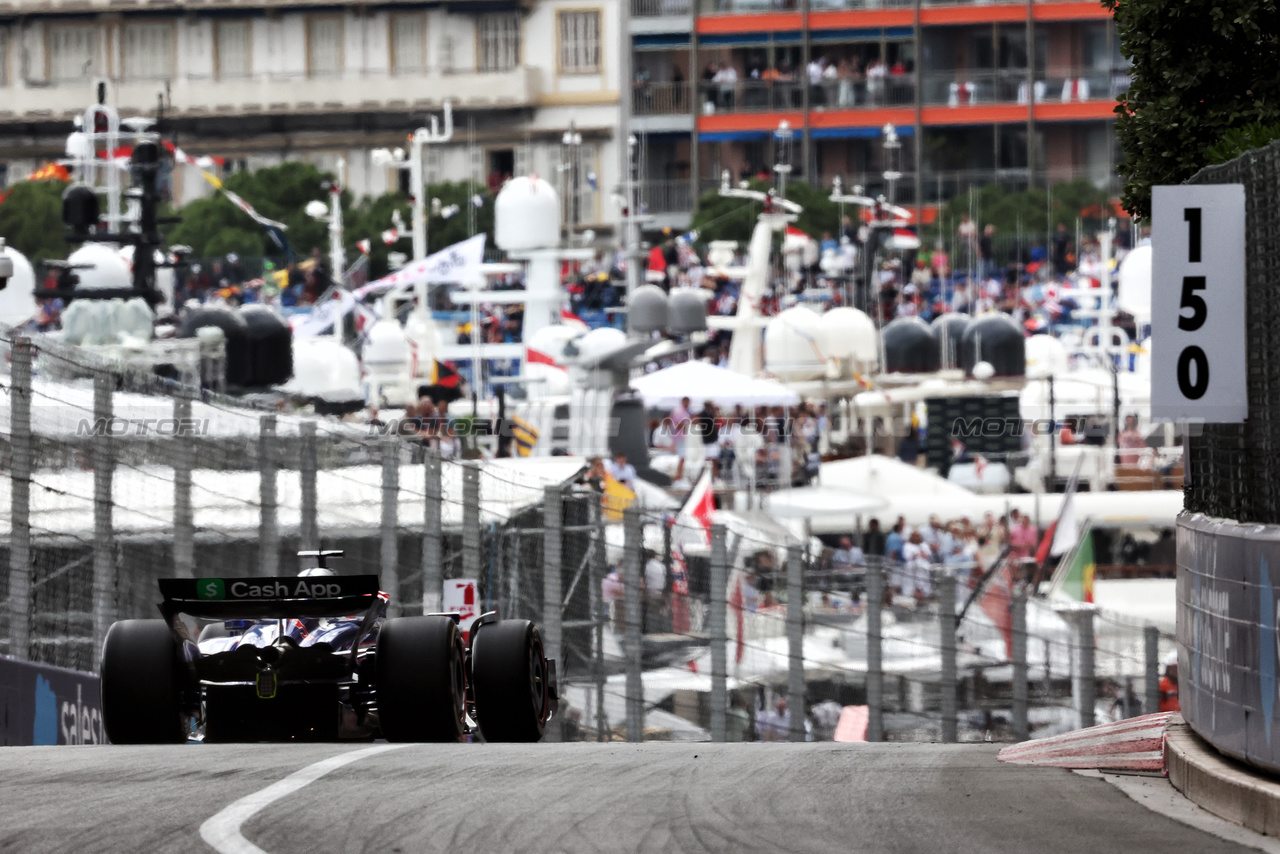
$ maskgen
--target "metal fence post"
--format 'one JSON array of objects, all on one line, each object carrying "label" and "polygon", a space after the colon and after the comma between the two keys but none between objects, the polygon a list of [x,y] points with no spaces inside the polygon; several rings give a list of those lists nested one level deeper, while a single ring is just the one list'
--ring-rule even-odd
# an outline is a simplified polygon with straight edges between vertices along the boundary
[{"label": "metal fence post", "polygon": [[[192,502],[192,485],[194,460],[196,455],[194,438],[189,435],[189,431],[179,428],[170,443],[174,476],[173,539],[173,561],[175,574],[179,577],[189,577],[194,575],[194,516]],[[192,408],[190,393],[185,388],[179,390],[173,402],[175,424],[184,425],[190,423]]]},{"label": "metal fence post", "polygon": [[424,457],[424,520],[422,546],[423,614],[440,612],[443,584],[443,573],[442,476],[442,462],[437,450],[427,448]]},{"label": "metal fence post", "polygon": [[884,741],[883,714],[884,706],[882,656],[882,607],[884,594],[885,574],[883,559],[873,559],[869,564],[866,575],[867,588],[865,602],[867,672],[866,677],[866,695],[868,707],[868,718],[867,741],[872,742]]},{"label": "metal fence post", "polygon": [[280,540],[278,516],[276,427],[276,416],[268,414],[260,417],[259,455],[260,465],[260,519],[259,542],[259,570],[261,575],[272,576],[278,574]]},{"label": "metal fence post", "polygon": [[470,579],[478,579],[481,565],[480,486],[479,470],[474,463],[463,464],[463,503],[462,556],[462,577]]},{"label": "metal fence post", "polygon": [[1076,679],[1076,694],[1079,704],[1079,720],[1081,729],[1094,726],[1096,697],[1095,664],[1094,607],[1084,607],[1075,613],[1076,623],[1078,652],[1075,657],[1077,666]]},{"label": "metal fence post", "polygon": [[1148,626],[1144,628],[1145,663],[1145,704],[1147,714],[1154,714],[1158,712],[1160,707],[1159,670],[1159,629],[1155,626]]},{"label": "metal fence post", "polygon": [[[564,678],[564,662],[561,653],[562,627],[562,580],[563,536],[563,496],[558,486],[547,486],[544,491],[543,514],[543,558],[542,637],[546,656],[556,661],[559,669],[558,676]],[[546,730],[543,741],[559,742],[559,726],[552,726]]]},{"label": "metal fence post", "polygon": [[318,466],[316,432],[316,422],[307,419],[300,424],[299,474],[300,496],[300,509],[299,548],[305,550],[318,550],[321,546],[319,533],[317,503],[317,472]]},{"label": "metal fence post", "polygon": [[938,590],[939,623],[941,658],[940,690],[941,710],[941,730],[943,743],[953,743],[958,740],[957,719],[957,659],[956,636],[956,579],[949,570],[943,569],[939,577]]},{"label": "metal fence post", "polygon": [[[107,631],[117,615],[114,531],[112,518],[114,461],[112,437],[109,430],[103,430],[92,441],[92,462],[94,474],[94,513],[93,582],[94,606],[93,614],[95,653],[100,651]],[[108,425],[113,417],[114,374],[107,369],[97,369],[94,374],[94,417],[97,424]]]},{"label": "metal fence post", "polygon": [[1012,671],[1012,727],[1015,740],[1024,742],[1029,736],[1028,640],[1026,626],[1027,595],[1025,589],[1019,585],[1011,601]]},{"label": "metal fence post", "polygon": [[603,633],[608,614],[608,607],[603,600],[602,583],[608,572],[607,563],[605,526],[602,502],[597,500],[592,502],[592,520],[595,530],[595,548],[593,554],[592,599],[592,611],[594,622],[594,658],[596,698],[595,716],[598,742],[606,741],[605,712],[605,701],[606,677],[603,644]]},{"label": "metal fence post", "polygon": [[11,475],[11,527],[8,575],[10,656],[21,659],[29,659],[30,651],[32,610],[32,579],[30,501],[32,460],[31,407],[31,380],[34,349],[29,338],[19,337],[14,340],[12,347],[10,403],[12,470]]},{"label": "metal fence post", "polygon": [[640,511],[634,507],[624,510],[624,539],[623,578],[625,616],[624,649],[626,676],[625,690],[626,716],[626,736],[628,742],[639,742],[643,740],[644,702],[642,672],[642,645],[641,630],[642,608],[640,587],[642,531]]},{"label": "metal fence post", "polygon": [[389,593],[388,616],[392,617],[399,616],[402,612],[398,566],[398,522],[400,447],[398,437],[383,438],[381,447],[382,479],[380,542],[380,560],[381,586]]},{"label": "metal fence post", "polygon": [[728,567],[727,563],[726,530],[724,524],[712,524],[711,530],[710,590],[706,626],[710,641],[711,671],[710,712],[710,729],[712,742],[725,742],[727,737],[727,629],[726,614]]},{"label": "metal fence post", "polygon": [[788,707],[790,722],[789,741],[802,743],[805,739],[805,726],[806,714],[803,645],[804,617],[803,566],[800,547],[792,546],[787,549],[787,565],[786,570],[787,592],[786,628],[788,640]]}]

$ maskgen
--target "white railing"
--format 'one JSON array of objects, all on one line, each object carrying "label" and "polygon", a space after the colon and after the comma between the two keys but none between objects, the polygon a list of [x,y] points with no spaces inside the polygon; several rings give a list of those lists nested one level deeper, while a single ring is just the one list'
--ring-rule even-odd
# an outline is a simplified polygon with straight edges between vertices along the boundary
[{"label": "white railing", "polygon": [[[168,81],[123,81],[112,87],[112,99],[121,113],[150,112],[155,108],[157,95],[167,91],[171,114],[221,115],[242,113],[267,114],[397,107],[414,108],[439,104],[448,97],[456,107],[476,109],[532,105],[540,93],[540,79],[536,68],[519,68],[502,73],[452,73],[426,72],[412,75],[365,72],[352,72],[329,76],[265,73],[227,79],[178,75]],[[65,82],[54,85],[19,84],[4,89],[4,109],[18,119],[28,116],[79,115],[93,83],[87,78],[82,82]]]}]

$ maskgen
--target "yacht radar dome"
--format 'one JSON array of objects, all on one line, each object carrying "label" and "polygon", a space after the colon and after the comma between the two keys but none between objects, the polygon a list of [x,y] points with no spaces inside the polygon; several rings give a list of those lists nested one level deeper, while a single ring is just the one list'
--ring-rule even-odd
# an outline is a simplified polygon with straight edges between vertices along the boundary
[{"label": "yacht radar dome", "polygon": [[509,180],[499,192],[494,204],[495,228],[495,242],[501,249],[512,252],[555,247],[560,242],[561,208],[559,196],[550,184],[537,176],[519,176]]}]

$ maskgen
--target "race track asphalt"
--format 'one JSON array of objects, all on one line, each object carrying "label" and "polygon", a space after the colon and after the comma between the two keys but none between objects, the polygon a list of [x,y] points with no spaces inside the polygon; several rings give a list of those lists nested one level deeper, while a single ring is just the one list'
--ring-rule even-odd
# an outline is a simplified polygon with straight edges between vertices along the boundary
[{"label": "race track asphalt", "polygon": [[[1105,781],[1060,770],[1000,764],[990,745],[882,744],[648,744],[482,745],[415,745],[360,759],[271,804],[243,824],[243,837],[269,854],[348,852],[446,852],[450,854],[620,852],[1021,852],[1196,852],[1200,854],[1247,850],[1149,811]],[[310,764],[366,745],[192,745],[177,747],[61,747],[0,749],[0,852],[211,852],[198,833],[202,823],[239,798],[266,787]]]}]

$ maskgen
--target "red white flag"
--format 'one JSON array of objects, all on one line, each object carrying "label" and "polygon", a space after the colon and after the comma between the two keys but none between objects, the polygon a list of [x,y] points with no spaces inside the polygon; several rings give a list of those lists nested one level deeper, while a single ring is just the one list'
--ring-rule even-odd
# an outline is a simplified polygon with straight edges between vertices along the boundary
[{"label": "red white flag", "polygon": [[1013,578],[1008,559],[1004,559],[986,584],[978,603],[985,614],[990,618],[1005,642],[1006,653],[1011,659],[1013,642],[1011,605],[1013,592]]},{"label": "red white flag", "polygon": [[736,583],[732,584],[732,590],[728,604],[735,615],[736,631],[735,663],[741,664],[744,652],[745,644],[744,631],[745,627],[744,610],[744,598],[742,588],[743,579],[739,573],[736,577]]},{"label": "red white flag", "polygon": [[562,366],[558,365],[554,357],[549,354],[526,346],[525,357],[526,364],[541,364],[553,367],[562,368]]},{"label": "red white flag", "polygon": [[685,504],[680,511],[677,518],[692,520],[692,526],[698,528],[702,531],[705,544],[709,546],[711,541],[710,532],[713,514],[715,510],[714,493],[711,487],[711,468],[705,467]]}]

